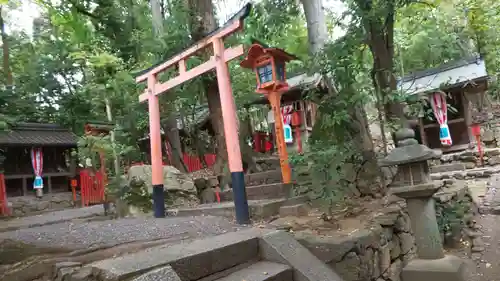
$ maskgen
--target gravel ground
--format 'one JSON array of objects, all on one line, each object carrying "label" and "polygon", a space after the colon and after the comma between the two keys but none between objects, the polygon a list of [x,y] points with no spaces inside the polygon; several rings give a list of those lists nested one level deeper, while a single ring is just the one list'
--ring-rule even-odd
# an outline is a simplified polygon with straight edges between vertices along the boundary
[{"label": "gravel ground", "polygon": [[100,215],[104,215],[104,210],[102,205],[93,206],[82,208],[68,209],[64,210],[45,213],[39,215],[17,218],[0,222],[0,232],[10,231],[23,228],[27,228],[51,224],[58,223],[71,220],[91,217]]},{"label": "gravel ground", "polygon": [[90,247],[113,246],[124,243],[139,241],[145,241],[169,238],[176,239],[195,238],[207,236],[212,236],[232,231],[236,231],[241,227],[234,224],[228,220],[220,217],[202,216],[197,217],[184,217],[157,219],[151,218],[140,218],[85,222],[67,222],[0,233],[0,240],[5,239],[11,239],[39,247],[48,247],[69,250],[85,249]]}]

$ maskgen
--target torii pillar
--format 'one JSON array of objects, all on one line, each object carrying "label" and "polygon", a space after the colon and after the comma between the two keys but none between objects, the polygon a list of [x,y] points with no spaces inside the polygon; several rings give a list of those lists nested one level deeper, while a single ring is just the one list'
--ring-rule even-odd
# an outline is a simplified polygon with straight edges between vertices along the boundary
[{"label": "torii pillar", "polygon": [[[228,155],[229,168],[231,172],[233,193],[235,207],[236,219],[239,224],[249,224],[249,213],[244,180],[244,175],[239,142],[236,110],[231,85],[229,71],[227,63],[232,60],[244,54],[244,49],[242,45],[226,49],[224,45],[224,38],[242,29],[244,20],[250,11],[252,5],[248,4],[223,26],[184,51],[161,64],[147,70],[136,78],[137,83],[147,81],[147,91],[139,96],[140,102],[148,101],[149,111],[150,138],[153,192],[154,214],[157,218],[165,216],[164,190],[161,142],[160,125],[159,95],[173,88],[202,74],[215,69],[219,88],[226,144]],[[191,69],[187,69],[186,62],[188,58],[205,49],[213,47],[213,55],[205,62]],[[178,75],[163,83],[157,81],[157,75],[166,70],[178,66]]]}]

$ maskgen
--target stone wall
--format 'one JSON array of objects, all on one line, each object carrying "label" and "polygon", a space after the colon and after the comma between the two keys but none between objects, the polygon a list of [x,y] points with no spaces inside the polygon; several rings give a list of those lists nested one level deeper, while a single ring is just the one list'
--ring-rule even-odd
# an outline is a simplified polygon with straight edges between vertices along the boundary
[{"label": "stone wall", "polygon": [[[395,196],[385,197],[385,208],[363,229],[356,230],[351,233],[327,236],[322,236],[306,231],[299,231],[295,233],[296,238],[319,258],[334,268],[337,273],[347,281],[399,281],[402,269],[410,259],[415,257],[415,245],[405,201]],[[477,209],[473,205],[472,201],[466,187],[458,185],[449,180],[441,182],[441,189],[435,196],[438,213],[438,220],[442,220],[442,210],[459,203],[465,204],[466,214],[460,215],[459,224],[463,227],[456,237],[450,236],[448,231],[442,235],[446,245],[451,245],[450,241],[454,242],[462,239],[475,240],[475,244],[470,246],[480,248],[480,242],[475,237],[476,230],[472,220]],[[463,238],[461,233],[465,233]]]},{"label": "stone wall", "polygon": [[487,148],[483,150],[483,165],[480,160],[480,155],[477,149],[473,150],[469,150],[453,153],[447,154],[443,154],[440,159],[431,161],[430,164],[432,173],[443,173],[455,171],[461,171],[471,169],[489,167],[500,165],[500,149],[494,148]]},{"label": "stone wall", "polygon": [[[9,197],[8,200],[12,215],[17,217],[30,215],[34,215],[39,214],[45,212],[65,209],[74,207],[73,196],[71,192],[66,192],[62,193],[45,194],[42,198],[36,198],[35,196],[31,196]],[[78,203],[78,197],[77,200]]]}]

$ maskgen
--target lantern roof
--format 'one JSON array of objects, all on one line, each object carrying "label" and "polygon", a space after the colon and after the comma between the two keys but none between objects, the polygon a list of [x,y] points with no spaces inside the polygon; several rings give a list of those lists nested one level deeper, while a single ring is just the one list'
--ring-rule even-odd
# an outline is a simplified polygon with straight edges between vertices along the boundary
[{"label": "lantern roof", "polygon": [[286,62],[298,59],[296,56],[285,51],[283,49],[270,47],[263,43],[255,39],[252,39],[252,44],[249,49],[246,58],[239,65],[244,68],[248,68],[252,69],[256,60],[261,57],[265,55],[269,55],[274,58]]}]

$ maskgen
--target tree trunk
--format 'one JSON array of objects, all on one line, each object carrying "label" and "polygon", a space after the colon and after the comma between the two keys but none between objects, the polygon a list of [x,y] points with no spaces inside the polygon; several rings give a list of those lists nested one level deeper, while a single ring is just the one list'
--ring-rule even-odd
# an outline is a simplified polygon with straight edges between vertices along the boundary
[{"label": "tree trunk", "polygon": [[5,31],[5,23],[2,14],[2,6],[0,6],[0,26],[2,43],[3,55],[3,66],[5,74],[5,80],[7,88],[11,88],[12,90],[13,82],[13,78],[12,73],[10,68],[9,51],[9,46],[8,37]]},{"label": "tree trunk", "polygon": [[[217,81],[215,77],[211,77],[204,80],[206,92],[206,96],[209,108],[211,124],[215,135],[216,145],[216,162],[214,166],[214,170],[215,174],[222,174],[227,161],[227,152],[224,132],[224,128],[220,98]],[[201,39],[207,34],[212,31],[217,27],[212,0],[187,0],[187,8],[190,13],[189,17],[191,33],[193,41],[197,41]],[[206,57],[210,56],[206,53]]]},{"label": "tree trunk", "polygon": [[[183,163],[181,144],[178,127],[177,126],[177,119],[176,114],[170,114],[167,120],[163,125],[163,129],[169,143],[172,149],[172,159],[171,159],[173,166],[179,170],[184,173],[188,172],[187,168],[184,162]],[[163,19],[164,17],[160,3],[158,0],[150,0],[151,9],[152,17],[153,31],[156,37],[163,37],[164,33]],[[175,112],[176,108],[172,105],[169,109]],[[162,56],[156,56],[159,58]]]},{"label": "tree trunk", "polygon": [[168,142],[169,142],[172,149],[172,165],[180,171],[184,173],[189,172],[183,160],[182,154],[182,149],[177,122],[177,118],[176,114],[171,114],[168,118],[166,122],[162,126]]},{"label": "tree trunk", "polygon": [[322,4],[322,0],[301,0],[304,10],[306,18],[307,23],[308,35],[308,39],[311,53],[316,54],[322,50],[325,44],[328,39],[328,34],[327,27],[324,10]]},{"label": "tree trunk", "polygon": [[[362,104],[354,104],[351,115],[352,122],[348,131],[352,132],[352,141],[359,150],[362,156],[363,160],[362,164],[356,167],[356,187],[362,195],[373,195],[383,190],[381,184],[376,184],[381,182],[379,176],[380,169],[378,166],[368,122],[365,110]],[[322,50],[328,38],[326,22],[322,4],[322,0],[301,0],[302,2],[307,22],[310,52],[315,55]],[[325,78],[330,96],[336,95],[337,93],[333,84],[326,76]]]}]

